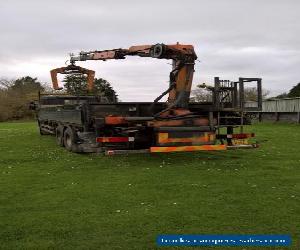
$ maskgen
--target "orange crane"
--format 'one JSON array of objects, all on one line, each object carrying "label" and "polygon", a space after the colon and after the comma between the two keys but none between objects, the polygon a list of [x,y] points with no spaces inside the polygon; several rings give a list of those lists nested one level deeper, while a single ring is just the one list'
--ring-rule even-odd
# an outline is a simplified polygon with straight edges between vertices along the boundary
[{"label": "orange crane", "polygon": [[169,88],[160,96],[154,101],[154,103],[158,102],[163,96],[169,93],[167,104],[168,104],[168,108],[157,114],[163,117],[182,115],[186,115],[190,114],[188,107],[193,78],[195,61],[197,56],[192,45],[182,45],[178,43],[174,45],[157,44],[155,45],[144,45],[132,46],[128,49],[114,49],[110,50],[82,52],[77,56],[71,55],[70,66],[54,69],[51,72],[52,81],[54,89],[60,89],[58,85],[57,76],[58,73],[80,73],[87,74],[87,82],[89,91],[93,90],[95,72],[75,65],[76,61],[99,60],[103,61],[115,59],[114,60],[124,59],[128,56],[150,57],[160,59],[168,59],[172,60],[172,70],[169,77]]}]

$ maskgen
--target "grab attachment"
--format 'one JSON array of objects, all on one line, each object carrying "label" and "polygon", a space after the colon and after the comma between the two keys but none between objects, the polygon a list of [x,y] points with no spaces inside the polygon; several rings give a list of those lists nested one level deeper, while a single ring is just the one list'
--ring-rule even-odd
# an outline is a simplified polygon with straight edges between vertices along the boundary
[{"label": "grab attachment", "polygon": [[69,66],[54,69],[50,71],[52,82],[53,88],[56,90],[60,90],[64,88],[60,87],[59,86],[59,85],[57,77],[58,74],[86,74],[87,76],[87,88],[90,93],[93,90],[94,86],[95,71],[84,68],[81,67],[73,64],[67,65]]}]

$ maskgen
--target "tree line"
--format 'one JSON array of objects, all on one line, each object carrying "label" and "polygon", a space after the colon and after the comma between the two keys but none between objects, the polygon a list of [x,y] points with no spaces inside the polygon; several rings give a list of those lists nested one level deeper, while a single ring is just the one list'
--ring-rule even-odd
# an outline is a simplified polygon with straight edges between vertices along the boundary
[{"label": "tree line", "polygon": [[[4,78],[0,79],[0,121],[19,119],[34,118],[34,113],[29,108],[29,103],[34,100],[38,100],[38,92],[55,92],[48,86],[50,85],[41,82],[36,78],[27,76],[12,80],[9,80]],[[118,101],[118,95],[109,82],[101,78],[95,78],[94,83],[94,88],[92,93],[87,93],[86,77],[82,75],[67,75],[64,79],[64,92],[73,95],[84,95],[89,94],[105,96],[109,102],[114,102]],[[192,93],[191,101],[211,101],[211,92],[205,90],[199,85]],[[273,98],[300,97],[300,83],[299,83],[289,91]],[[257,97],[256,90],[255,88],[245,88],[245,99],[249,101],[256,101]],[[267,90],[263,90],[263,99],[271,99],[267,97],[271,93]]]},{"label": "tree line", "polygon": [[300,83],[298,83],[298,84],[292,87],[293,88],[289,90],[291,91],[283,93],[275,97],[278,98],[289,98],[300,97]]},{"label": "tree line", "polygon": [[[0,121],[24,119],[30,119],[34,118],[34,112],[29,109],[29,104],[31,101],[38,100],[38,92],[49,92],[56,93],[49,86],[48,84],[40,82],[38,79],[29,76],[25,76],[14,80],[9,80],[4,78],[0,79]],[[94,89],[91,93],[87,93],[86,82],[86,78],[83,76],[77,76],[67,75],[64,79],[64,90],[58,92],[63,92],[72,95],[84,95],[89,94],[105,96],[109,102],[114,102],[118,100],[118,95],[109,82],[101,78],[95,78],[94,83]]]}]

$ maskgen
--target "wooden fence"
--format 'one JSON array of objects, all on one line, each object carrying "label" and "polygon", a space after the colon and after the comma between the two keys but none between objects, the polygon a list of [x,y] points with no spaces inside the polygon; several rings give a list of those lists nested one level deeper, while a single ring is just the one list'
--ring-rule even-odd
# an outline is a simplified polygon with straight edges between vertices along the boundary
[{"label": "wooden fence", "polygon": [[[262,111],[258,112],[256,112],[260,121],[268,120],[275,121],[284,121],[295,122],[300,123],[300,97],[296,97],[298,98],[289,98],[279,99],[267,100],[263,101],[262,106]],[[258,103],[254,102],[246,102],[244,107],[256,107]]]}]

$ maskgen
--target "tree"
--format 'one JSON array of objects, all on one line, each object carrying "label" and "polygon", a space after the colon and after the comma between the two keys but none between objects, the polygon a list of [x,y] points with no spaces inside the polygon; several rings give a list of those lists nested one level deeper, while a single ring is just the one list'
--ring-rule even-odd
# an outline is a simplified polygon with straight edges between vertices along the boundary
[{"label": "tree", "polygon": [[300,97],[300,83],[299,83],[291,89],[288,93],[285,92],[273,98],[281,99],[284,98],[287,98]]},{"label": "tree", "polygon": [[299,83],[291,89],[288,94],[288,97],[300,97],[300,83]]},{"label": "tree", "polygon": [[66,87],[66,92],[72,95],[86,95],[87,93],[87,77],[81,74],[80,75],[70,74],[71,75],[66,75],[63,80],[64,84],[65,89]]},{"label": "tree", "polygon": [[[253,87],[249,87],[244,89],[244,97],[245,101],[257,101],[257,88]],[[262,92],[262,99],[265,100],[270,93],[270,91],[268,90],[263,89]]]},{"label": "tree", "polygon": [[209,91],[200,87],[198,84],[197,89],[192,90],[192,95],[190,99],[190,101],[195,102],[207,102],[212,101],[212,91]]},{"label": "tree", "polygon": [[24,93],[28,93],[40,91],[44,89],[41,83],[42,82],[37,81],[37,78],[33,78],[29,76],[27,76],[15,80],[11,88],[14,91],[19,91]]},{"label": "tree", "polygon": [[[196,89],[192,91],[192,96],[190,99],[191,101],[198,102],[207,102],[212,101],[212,91],[206,90],[208,89],[203,88],[203,85],[198,85]],[[244,93],[245,101],[257,101],[257,88],[254,87],[244,88]],[[262,91],[262,95],[263,101],[269,95],[270,91],[263,89]]]},{"label": "tree", "polygon": [[[74,95],[84,95],[88,94],[87,89],[87,80],[86,76],[82,75],[67,75],[63,80],[67,93]],[[90,94],[103,96],[107,97],[108,101],[112,102],[117,101],[117,96],[116,92],[113,88],[109,82],[102,78],[95,78],[94,81],[94,88],[92,92]]]},{"label": "tree", "polygon": [[103,95],[103,96],[107,97],[110,102],[118,101],[118,96],[113,88],[109,82],[102,78],[95,78],[94,83],[94,90],[95,94],[99,95]]},{"label": "tree", "polygon": [[276,99],[280,99],[287,98],[288,97],[288,93],[285,92],[275,97]]},{"label": "tree", "polygon": [[38,91],[45,89],[42,85],[37,79],[38,78],[33,78],[29,76],[25,76],[14,80],[0,79],[0,121],[11,119],[19,119],[27,117],[32,117],[33,115],[32,111],[29,110],[28,105],[31,100],[37,99],[38,95]]},{"label": "tree", "polygon": [[9,90],[13,84],[13,80],[10,80],[2,78],[1,80],[0,78],[0,121],[4,121],[8,119],[12,116],[12,108],[9,102],[11,99],[9,95]]},{"label": "tree", "polygon": [[0,89],[1,91],[9,89],[13,84],[14,82],[13,80],[9,80],[5,78],[1,78],[0,81]]}]

